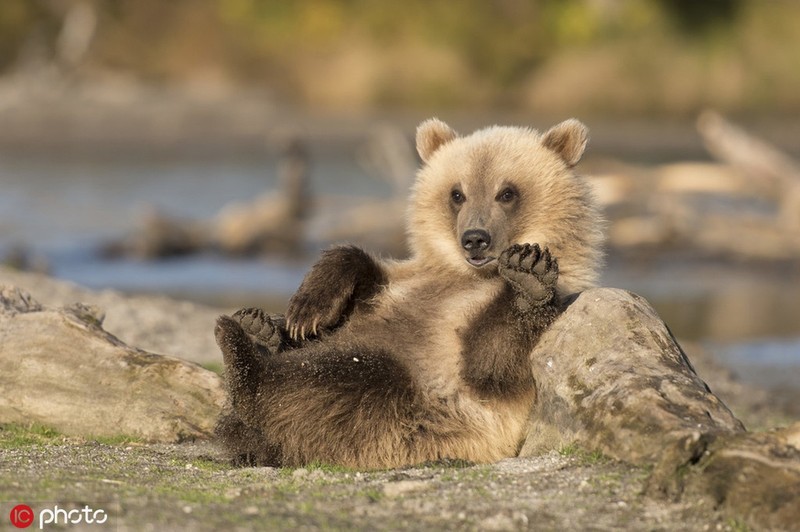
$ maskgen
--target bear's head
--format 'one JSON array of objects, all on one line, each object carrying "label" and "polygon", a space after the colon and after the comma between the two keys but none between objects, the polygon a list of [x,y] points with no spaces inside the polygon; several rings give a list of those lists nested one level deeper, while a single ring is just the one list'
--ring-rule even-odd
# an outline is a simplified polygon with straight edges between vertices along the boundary
[{"label": "bear's head", "polygon": [[513,243],[535,243],[548,248],[559,263],[559,292],[564,295],[582,290],[595,284],[600,264],[603,236],[602,219],[588,184],[572,170],[583,154],[587,141],[587,128],[574,118],[558,124],[543,134],[528,128],[493,126],[462,137],[441,120],[429,119],[418,127],[416,138],[417,149],[423,163],[414,184],[408,219],[409,242],[413,256],[455,273],[484,277],[497,275],[497,257]]}]

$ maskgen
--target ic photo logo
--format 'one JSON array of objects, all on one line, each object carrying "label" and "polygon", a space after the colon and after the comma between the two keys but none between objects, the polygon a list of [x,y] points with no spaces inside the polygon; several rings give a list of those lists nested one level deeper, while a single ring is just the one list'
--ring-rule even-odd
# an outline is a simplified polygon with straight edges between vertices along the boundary
[{"label": "ic photo logo", "polygon": [[81,508],[60,506],[56,504],[49,507],[43,507],[37,511],[27,504],[17,504],[10,511],[9,518],[12,525],[19,529],[25,529],[36,523],[36,529],[41,530],[47,529],[51,525],[63,528],[72,525],[105,525],[108,521],[108,513],[102,509],[95,509],[86,504]]},{"label": "ic photo logo", "polygon": [[10,511],[10,520],[13,525],[18,528],[26,528],[32,524],[35,518],[35,514],[30,506],[23,504],[18,504]]}]

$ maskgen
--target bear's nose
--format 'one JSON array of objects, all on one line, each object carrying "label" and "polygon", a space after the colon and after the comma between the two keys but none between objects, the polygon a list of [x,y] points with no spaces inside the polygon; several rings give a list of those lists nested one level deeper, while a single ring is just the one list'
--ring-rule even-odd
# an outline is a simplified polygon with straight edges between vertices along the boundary
[{"label": "bear's nose", "polygon": [[461,239],[461,244],[464,249],[471,252],[481,251],[487,249],[491,242],[491,237],[489,233],[482,229],[471,229],[464,232]]}]

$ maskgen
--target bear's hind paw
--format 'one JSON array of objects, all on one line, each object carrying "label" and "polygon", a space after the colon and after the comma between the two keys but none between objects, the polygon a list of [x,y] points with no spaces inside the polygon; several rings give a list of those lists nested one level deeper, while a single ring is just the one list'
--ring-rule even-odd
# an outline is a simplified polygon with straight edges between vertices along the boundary
[{"label": "bear's hind paw", "polygon": [[276,352],[280,350],[282,342],[280,331],[280,317],[272,317],[268,315],[260,309],[256,308],[243,308],[233,314],[232,319],[237,322],[254,343],[266,348],[271,352]]}]

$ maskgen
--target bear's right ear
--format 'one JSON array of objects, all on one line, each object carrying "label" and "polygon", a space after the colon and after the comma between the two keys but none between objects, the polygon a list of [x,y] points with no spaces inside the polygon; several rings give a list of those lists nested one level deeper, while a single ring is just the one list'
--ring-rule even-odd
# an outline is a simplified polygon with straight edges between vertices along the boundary
[{"label": "bear's right ear", "polygon": [[431,118],[421,123],[418,127],[416,133],[416,148],[422,160],[426,163],[436,150],[437,150],[443,145],[457,137],[457,133],[449,126],[440,120],[435,118]]}]

